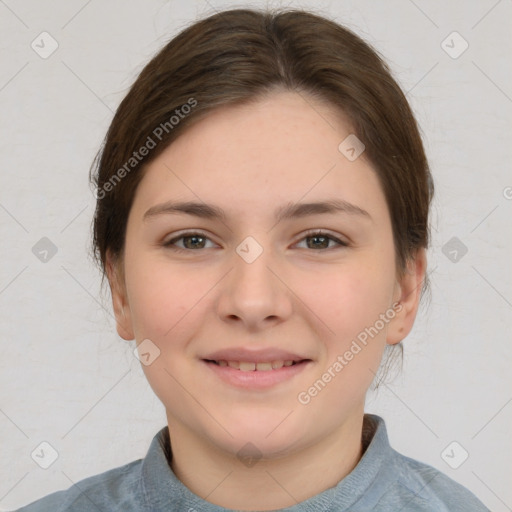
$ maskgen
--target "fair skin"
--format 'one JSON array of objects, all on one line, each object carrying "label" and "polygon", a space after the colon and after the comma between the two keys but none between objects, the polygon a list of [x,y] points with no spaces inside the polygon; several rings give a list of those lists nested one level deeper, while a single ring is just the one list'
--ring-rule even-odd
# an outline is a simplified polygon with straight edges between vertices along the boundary
[{"label": "fair skin", "polygon": [[[396,344],[410,332],[417,312],[426,263],[424,249],[416,252],[403,278],[396,274],[392,229],[387,204],[375,172],[363,155],[351,162],[337,148],[351,132],[349,125],[329,108],[290,92],[273,94],[251,105],[219,109],[193,126],[148,165],[136,193],[128,220],[124,257],[116,266],[110,258],[107,268],[119,335],[126,340],[150,340],[161,352],[151,364],[142,367],[151,386],[166,408],[173,455],[172,470],[192,492],[221,507],[244,510],[271,510],[291,506],[335,485],[356,466],[362,454],[361,437],[365,395],[379,366],[386,344]],[[214,351],[240,347],[248,352],[264,349],[277,349],[302,356],[301,371],[269,387],[242,386],[223,380],[207,358]],[[306,405],[298,400],[299,393],[307,391],[350,346],[357,335],[397,303],[401,302],[401,309]],[[275,221],[275,210],[290,203],[312,203],[340,198],[366,211],[368,215],[350,212],[317,213]],[[150,208],[169,201],[190,201],[215,205],[225,211],[225,219],[205,218],[183,213],[167,213],[143,217]],[[250,263],[236,249],[250,235],[264,251]],[[261,459],[248,465],[236,455],[250,441]],[[327,231],[327,239],[306,234],[311,229]],[[173,240],[180,253],[163,244]],[[199,235],[180,238],[185,230]]]}]

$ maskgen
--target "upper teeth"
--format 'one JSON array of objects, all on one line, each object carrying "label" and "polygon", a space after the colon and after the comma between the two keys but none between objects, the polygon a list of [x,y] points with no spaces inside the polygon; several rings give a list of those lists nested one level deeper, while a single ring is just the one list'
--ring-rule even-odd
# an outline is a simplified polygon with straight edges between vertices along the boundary
[{"label": "upper teeth", "polygon": [[290,366],[293,364],[293,360],[279,360],[268,362],[262,362],[256,363],[252,362],[232,361],[220,360],[215,362],[220,366],[228,366],[232,368],[238,369],[242,371],[252,371],[256,370],[261,371],[267,371],[281,368],[284,366]]}]

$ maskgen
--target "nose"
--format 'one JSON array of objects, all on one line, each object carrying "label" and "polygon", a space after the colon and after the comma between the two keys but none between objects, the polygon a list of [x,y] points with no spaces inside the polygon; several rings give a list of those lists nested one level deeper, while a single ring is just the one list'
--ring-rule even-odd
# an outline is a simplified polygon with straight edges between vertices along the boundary
[{"label": "nose", "polygon": [[218,303],[218,313],[220,318],[226,322],[243,325],[246,331],[256,332],[282,322],[291,316],[292,308],[292,293],[280,273],[276,258],[273,258],[270,250],[264,249],[256,259],[246,258],[243,252],[238,253],[234,251],[232,259],[232,269],[220,283],[221,288]]}]

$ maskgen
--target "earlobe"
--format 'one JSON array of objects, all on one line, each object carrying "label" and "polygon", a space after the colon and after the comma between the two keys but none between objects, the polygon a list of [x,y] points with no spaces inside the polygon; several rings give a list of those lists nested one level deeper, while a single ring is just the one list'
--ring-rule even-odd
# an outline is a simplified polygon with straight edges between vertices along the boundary
[{"label": "earlobe", "polygon": [[399,306],[395,307],[396,315],[389,325],[387,335],[387,343],[393,345],[398,343],[404,339],[412,330],[418,309],[426,270],[426,252],[424,248],[419,248],[414,257],[409,260],[406,271],[397,284],[397,288],[393,303],[399,303]]},{"label": "earlobe", "polygon": [[106,260],[106,271],[110,287],[114,312],[116,323],[116,329],[120,337],[127,341],[135,339],[131,322],[131,318],[129,304],[127,298],[126,289],[123,276],[119,268],[119,263],[114,261],[108,250]]}]

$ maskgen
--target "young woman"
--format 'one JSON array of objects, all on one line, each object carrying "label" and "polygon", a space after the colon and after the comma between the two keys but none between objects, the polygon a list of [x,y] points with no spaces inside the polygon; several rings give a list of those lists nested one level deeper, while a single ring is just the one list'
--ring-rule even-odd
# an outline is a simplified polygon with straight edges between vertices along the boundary
[{"label": "young woman", "polygon": [[136,341],[145,376],[166,409],[167,425],[155,435],[145,458],[89,478],[19,509],[23,511],[199,511],[241,510],[342,511],[483,511],[488,509],[466,489],[432,467],[399,454],[389,445],[383,418],[364,412],[365,397],[388,347],[398,347],[411,330],[425,286],[429,209],[434,188],[417,126],[406,99],[384,63],[368,45],[350,31],[325,18],[300,10],[274,12],[239,9],[221,12],[200,21],[181,32],[148,63],[117,110],[95,168],[97,206],[94,222],[94,245],[101,269],[111,288],[118,333],[123,339]]}]

